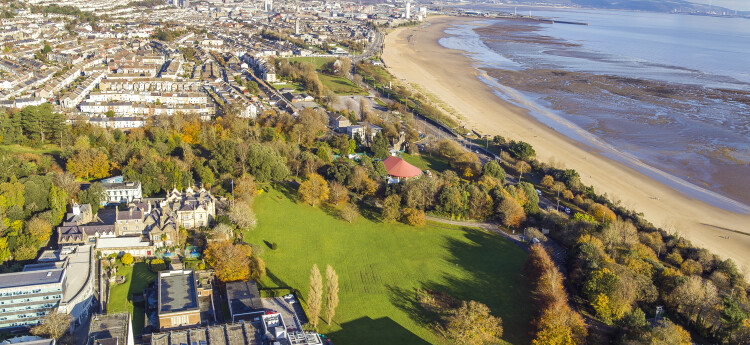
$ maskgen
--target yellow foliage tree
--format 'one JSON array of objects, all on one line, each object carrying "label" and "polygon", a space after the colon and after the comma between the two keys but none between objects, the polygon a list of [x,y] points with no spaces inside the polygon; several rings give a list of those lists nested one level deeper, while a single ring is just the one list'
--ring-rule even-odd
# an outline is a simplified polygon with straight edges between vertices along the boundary
[{"label": "yellow foliage tree", "polygon": [[198,144],[199,142],[201,129],[201,125],[199,121],[194,121],[186,124],[183,128],[180,136],[183,142],[190,144]]},{"label": "yellow foliage tree", "polygon": [[100,150],[91,149],[87,149],[79,152],[67,160],[67,170],[74,174],[77,178],[88,179],[99,179],[109,176],[111,165],[106,154]]},{"label": "yellow foliage tree", "polygon": [[205,258],[207,263],[214,268],[216,276],[221,282],[227,282],[245,280],[250,276],[250,268],[252,252],[251,248],[246,245],[235,245],[228,241],[223,241],[219,242],[210,242],[204,252]]},{"label": "yellow foliage tree", "polygon": [[317,174],[311,174],[309,179],[301,184],[298,190],[298,193],[301,199],[314,207],[321,202],[328,199],[330,190],[327,181],[321,176]]}]

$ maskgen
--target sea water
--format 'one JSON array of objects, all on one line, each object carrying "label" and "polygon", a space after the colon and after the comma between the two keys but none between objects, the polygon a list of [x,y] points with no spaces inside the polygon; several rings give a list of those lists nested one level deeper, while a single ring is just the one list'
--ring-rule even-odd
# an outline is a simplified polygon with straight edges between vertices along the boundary
[{"label": "sea water", "polygon": [[[514,101],[512,94],[522,94],[526,105],[538,119],[553,128],[586,144],[593,135],[611,149],[602,151],[652,176],[665,172],[678,178],[678,183],[669,177],[672,186],[691,196],[734,211],[749,209],[728,199],[750,205],[750,19],[658,13],[600,10],[567,10],[532,10],[532,15],[557,20],[585,23],[589,25],[551,24],[478,18],[475,23],[450,26],[439,43],[445,47],[462,50],[476,61],[476,67],[489,72],[484,81],[506,100]],[[579,87],[558,86],[549,71],[574,71]],[[571,135],[571,126],[584,131],[589,135]],[[516,71],[514,78],[504,79],[506,71]],[[656,169],[643,169],[643,163]],[[686,189],[685,180],[692,185]],[[561,78],[560,85],[568,82]]]}]

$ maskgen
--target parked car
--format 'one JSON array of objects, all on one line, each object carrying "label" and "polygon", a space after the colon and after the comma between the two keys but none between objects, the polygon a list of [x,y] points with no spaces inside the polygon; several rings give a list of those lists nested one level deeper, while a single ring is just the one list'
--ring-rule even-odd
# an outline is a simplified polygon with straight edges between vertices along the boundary
[{"label": "parked car", "polygon": [[542,193],[539,189],[535,189],[535,190],[539,197],[540,195],[541,197]]},{"label": "parked car", "polygon": [[570,215],[571,211],[569,207],[568,209],[567,206],[564,211],[566,214]]}]

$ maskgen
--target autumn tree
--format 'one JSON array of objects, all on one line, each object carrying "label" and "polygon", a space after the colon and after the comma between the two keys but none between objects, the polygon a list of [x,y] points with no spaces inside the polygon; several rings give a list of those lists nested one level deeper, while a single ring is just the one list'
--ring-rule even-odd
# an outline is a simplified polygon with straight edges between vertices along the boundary
[{"label": "autumn tree", "polygon": [[610,249],[620,246],[624,246],[628,248],[634,245],[638,242],[638,235],[637,230],[631,222],[620,219],[617,219],[607,224],[602,231],[602,235],[601,237],[604,244]]},{"label": "autumn tree", "polygon": [[319,317],[321,312],[323,287],[322,278],[317,264],[314,264],[311,270],[310,279],[310,283],[308,295],[308,314],[310,323],[313,327],[317,327]]},{"label": "autumn tree", "polygon": [[489,176],[497,179],[504,183],[506,177],[506,173],[497,161],[490,161],[485,163],[482,168],[482,172],[484,176]]},{"label": "autumn tree", "polygon": [[338,205],[345,202],[349,201],[348,189],[342,184],[337,181],[333,181],[330,183],[329,194],[329,200],[328,200],[331,204]]},{"label": "autumn tree", "polygon": [[303,201],[315,207],[319,203],[328,199],[330,191],[326,180],[321,176],[317,174],[311,174],[309,179],[301,184],[298,190],[298,194]]},{"label": "autumn tree", "polygon": [[510,197],[505,197],[497,207],[497,211],[503,224],[507,227],[511,227],[518,228],[526,219],[526,215],[523,208],[515,199]]},{"label": "autumn tree", "polygon": [[401,200],[400,196],[396,194],[393,194],[386,197],[383,202],[383,207],[381,212],[382,220],[390,223],[395,222],[399,218],[400,214],[400,208]]},{"label": "autumn tree", "polygon": [[616,219],[616,215],[609,208],[604,205],[598,203],[594,203],[589,206],[588,213],[595,218],[598,222],[611,222]]},{"label": "autumn tree", "polygon": [[110,168],[110,163],[105,153],[100,150],[92,149],[87,149],[79,152],[67,160],[67,170],[74,174],[77,177],[83,179],[99,179],[109,176]]},{"label": "autumn tree", "polygon": [[228,241],[222,241],[220,242],[210,242],[207,246],[204,252],[205,260],[210,266],[214,268],[216,276],[220,281],[225,282],[247,280],[250,275],[250,258],[252,255],[252,251],[250,247],[246,245],[235,245]]},{"label": "autumn tree", "polygon": [[250,203],[243,201],[238,201],[228,207],[227,215],[231,221],[239,227],[245,229],[253,228],[257,223],[257,219]]},{"label": "autumn tree", "polygon": [[40,217],[35,217],[28,221],[27,225],[27,229],[30,235],[37,241],[43,245],[46,245],[49,239],[52,232],[52,225],[46,220]]},{"label": "autumn tree", "polygon": [[354,222],[359,216],[360,215],[358,210],[356,206],[351,203],[346,203],[341,209],[339,213],[340,217],[344,220],[350,223]]},{"label": "autumn tree", "polygon": [[66,333],[70,326],[70,322],[71,318],[70,315],[56,311],[52,311],[46,315],[40,324],[31,328],[31,333],[34,335],[46,337],[58,340]]},{"label": "autumn tree", "polygon": [[490,310],[486,305],[475,301],[468,302],[464,301],[460,307],[452,311],[443,320],[443,324],[441,331],[445,336],[458,344],[487,344],[497,342],[503,333],[502,320],[498,317],[491,315]]},{"label": "autumn tree", "polygon": [[530,171],[531,170],[531,166],[527,163],[524,161],[518,161],[515,166],[516,171],[519,173],[519,181],[521,181],[522,177],[523,174]]},{"label": "autumn tree", "polygon": [[335,309],[337,308],[339,301],[339,295],[338,297],[339,288],[338,277],[334,269],[329,265],[327,265],[326,272],[326,280],[327,278],[326,287],[326,323],[331,324],[332,320],[335,315]]},{"label": "autumn tree", "polygon": [[562,283],[562,276],[544,248],[537,243],[529,248],[529,255],[524,265],[524,274],[527,278],[536,307],[535,309],[540,311],[535,323],[537,331],[532,344],[537,345],[560,344],[571,345],[584,343],[587,335],[586,327],[581,316],[569,307],[567,294]]},{"label": "autumn tree", "polygon": [[412,226],[420,227],[424,227],[426,223],[424,211],[419,209],[411,208],[404,208],[403,213],[403,218],[405,223]]},{"label": "autumn tree", "polygon": [[552,187],[554,182],[555,182],[553,177],[549,175],[545,175],[542,179],[541,181],[541,185],[545,187],[550,188]]}]

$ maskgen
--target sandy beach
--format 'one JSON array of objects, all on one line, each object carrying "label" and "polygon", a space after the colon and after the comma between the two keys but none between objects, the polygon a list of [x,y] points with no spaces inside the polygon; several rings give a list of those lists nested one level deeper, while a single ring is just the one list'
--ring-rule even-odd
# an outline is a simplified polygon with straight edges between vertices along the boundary
[{"label": "sandy beach", "polygon": [[[652,223],[669,231],[679,233],[698,246],[706,248],[725,258],[732,258],[741,270],[750,273],[750,215],[731,212],[692,198],[631,167],[606,157],[601,153],[612,154],[596,144],[588,146],[568,138],[529,115],[527,111],[497,97],[489,86],[479,79],[488,77],[485,72],[473,67],[473,61],[460,51],[447,49],[439,45],[438,40],[445,35],[443,31],[452,24],[477,20],[472,18],[438,17],[430,19],[428,24],[398,29],[386,36],[383,59],[391,73],[406,83],[415,84],[455,110],[462,123],[485,134],[493,135],[498,134],[510,139],[527,141],[535,147],[538,160],[553,163],[556,167],[577,169],[585,184],[594,186],[598,193],[605,193],[613,200],[620,200],[624,206],[643,213]],[[649,170],[651,176],[658,175],[660,180],[670,179],[673,185],[683,183],[642,164],[641,170]],[[630,162],[637,166],[639,162]]]}]

